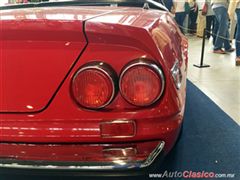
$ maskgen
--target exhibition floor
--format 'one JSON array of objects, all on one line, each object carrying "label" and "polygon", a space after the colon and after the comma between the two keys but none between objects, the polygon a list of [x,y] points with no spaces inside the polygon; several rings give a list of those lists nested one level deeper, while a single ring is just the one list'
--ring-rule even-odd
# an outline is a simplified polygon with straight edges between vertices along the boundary
[{"label": "exhibition floor", "polygon": [[235,52],[230,54],[222,55],[212,53],[212,43],[211,39],[206,41],[205,54],[204,58],[204,62],[212,67],[208,68],[197,68],[192,65],[195,64],[199,64],[200,60],[202,42],[202,38],[191,37],[190,35],[189,40],[189,60],[188,79],[192,82],[217,104],[218,106],[230,116],[240,125],[240,67],[235,67]]}]

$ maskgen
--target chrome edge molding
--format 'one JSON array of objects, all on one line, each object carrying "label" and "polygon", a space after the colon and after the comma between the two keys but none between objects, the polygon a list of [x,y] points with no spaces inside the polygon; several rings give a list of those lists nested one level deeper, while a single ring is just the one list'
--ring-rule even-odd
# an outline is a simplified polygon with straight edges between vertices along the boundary
[{"label": "chrome edge molding", "polygon": [[141,166],[141,168],[147,167],[150,166],[157,157],[162,151],[165,145],[165,142],[163,141],[161,141],[151,154],[149,156]]},{"label": "chrome edge molding", "polygon": [[[57,165],[50,165],[52,164],[46,165],[41,165],[37,164],[37,161],[32,161],[32,163],[36,162],[35,166],[34,164],[22,164],[14,162],[15,163],[4,163],[0,161],[0,168],[4,168],[21,169],[31,169],[60,170],[120,170],[137,169],[144,168],[150,166],[163,149],[165,145],[165,141],[160,141],[160,142],[157,147],[153,150],[145,161],[137,161],[129,162],[119,161],[114,161],[111,163],[107,163],[95,162],[92,166],[91,164],[87,165],[83,163],[81,165],[81,161],[78,166],[74,165],[68,165],[70,166],[62,165],[63,166]],[[98,163],[101,165],[96,165],[96,163]]]},{"label": "chrome edge molding", "polygon": [[[160,92],[158,97],[151,103],[143,106],[139,106],[142,107],[149,106],[155,103],[155,102],[159,100],[163,93],[165,86],[165,80],[163,72],[159,66],[152,61],[147,59],[140,59],[136,61],[136,60],[133,61],[125,67],[124,68],[121,73],[119,79],[119,86],[120,92],[123,98],[128,102],[127,99],[123,96],[120,83],[121,83],[123,76],[124,75],[126,71],[135,66],[146,66],[153,70],[153,71],[157,73],[157,74],[160,78],[162,82],[162,88]],[[129,103],[131,104],[130,101]]]}]

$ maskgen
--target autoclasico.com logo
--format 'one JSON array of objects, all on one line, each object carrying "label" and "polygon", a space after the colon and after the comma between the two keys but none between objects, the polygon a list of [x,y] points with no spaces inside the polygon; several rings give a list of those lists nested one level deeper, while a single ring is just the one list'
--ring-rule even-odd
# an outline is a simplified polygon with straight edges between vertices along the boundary
[{"label": "autoclasico.com logo", "polygon": [[172,171],[174,172],[164,171],[163,173],[153,174],[149,174],[149,178],[174,178],[193,179],[195,178],[196,179],[200,178],[203,179],[222,178],[235,178],[235,174],[229,173],[219,173],[203,171],[189,171],[185,170],[187,171]]}]

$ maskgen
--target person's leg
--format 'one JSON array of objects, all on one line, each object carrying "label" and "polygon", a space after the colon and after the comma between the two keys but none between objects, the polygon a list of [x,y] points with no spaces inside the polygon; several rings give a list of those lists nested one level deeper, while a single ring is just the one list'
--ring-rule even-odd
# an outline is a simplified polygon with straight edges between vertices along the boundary
[{"label": "person's leg", "polygon": [[239,57],[240,57],[240,9],[236,9],[237,19],[237,27],[236,38],[235,36],[236,40],[236,56]]},{"label": "person's leg", "polygon": [[[185,12],[181,12],[181,18],[180,22],[181,20],[180,24],[181,22],[181,27],[183,27],[184,21],[186,16]],[[182,32],[183,32],[183,31],[182,30]]]},{"label": "person's leg", "polygon": [[209,17],[211,17],[210,22],[211,20],[210,25],[210,36],[214,37],[213,36],[213,32],[215,23],[215,16],[213,15],[211,16]]},{"label": "person's leg", "polygon": [[240,9],[236,9],[237,19],[237,29],[235,37],[236,43],[236,65],[239,66],[240,66]]},{"label": "person's leg", "polygon": [[214,32],[216,33],[215,36],[214,46],[214,50],[217,50],[222,48],[223,43],[221,38],[219,38],[220,33],[219,32],[223,30],[221,29],[220,31],[220,28],[222,28],[222,12],[220,7],[218,8],[214,8],[213,10],[215,14],[216,19],[218,23],[218,29]]},{"label": "person's leg", "polygon": [[177,12],[175,15],[175,19],[181,31],[182,31],[182,28],[181,25],[182,27],[181,22],[181,12]]},{"label": "person's leg", "polygon": [[195,13],[194,11],[193,20],[193,32],[196,33],[196,24],[198,13],[198,9]]},{"label": "person's leg", "polygon": [[207,37],[209,40],[210,36],[211,22],[211,16],[206,16],[206,31]]},{"label": "person's leg", "polygon": [[206,17],[207,21],[206,27],[207,33],[207,38],[209,39],[210,38],[212,33],[213,33],[214,26],[214,22],[213,19],[214,21],[214,16],[208,16]]},{"label": "person's leg", "polygon": [[228,51],[231,52],[235,50],[231,47],[230,38],[229,29],[227,29],[224,41],[223,41],[224,43],[224,47],[225,51]]},{"label": "person's leg", "polygon": [[175,20],[177,23],[178,25],[179,23],[179,13],[175,13]]},{"label": "person's leg", "polygon": [[206,16],[203,16],[201,11],[199,11],[198,16],[197,32],[196,35],[199,37],[203,37],[205,26],[206,28]]},{"label": "person's leg", "polygon": [[210,16],[212,17],[211,20],[212,20],[211,23],[211,32],[213,33],[215,26],[215,16],[214,15]]},{"label": "person's leg", "polygon": [[193,32],[193,10],[191,10],[189,14],[189,18],[188,27],[189,28],[188,31],[191,35]]},{"label": "person's leg", "polygon": [[187,33],[188,31],[188,27],[189,15],[187,14],[185,14],[185,17],[183,23],[183,29],[184,33]]},{"label": "person's leg", "polygon": [[213,38],[213,46],[215,43],[217,34],[219,26],[219,23],[215,15],[214,16],[214,25],[212,33],[213,35],[212,34]]},{"label": "person's leg", "polygon": [[230,22],[230,33],[229,31],[230,35],[230,40],[233,40],[234,38],[236,26],[236,21],[234,17]]},{"label": "person's leg", "polygon": [[229,18],[228,14],[227,9],[225,10],[223,14],[224,14],[224,18],[226,22],[225,35],[223,41],[225,51],[229,52],[233,52],[235,49],[231,47],[230,39],[229,26],[230,25],[229,22]]},{"label": "person's leg", "polygon": [[230,42],[225,38],[229,38],[228,25],[228,20],[227,9],[224,7],[218,7],[213,9],[216,16],[218,23],[219,21],[219,26],[218,30],[217,35],[214,46],[214,50],[219,50],[224,47],[223,46],[223,44],[226,51],[227,51],[231,49]]},{"label": "person's leg", "polygon": [[183,28],[183,23],[186,15],[185,12],[179,12],[175,14],[175,19],[177,23],[178,24],[180,29],[182,33],[184,33]]}]

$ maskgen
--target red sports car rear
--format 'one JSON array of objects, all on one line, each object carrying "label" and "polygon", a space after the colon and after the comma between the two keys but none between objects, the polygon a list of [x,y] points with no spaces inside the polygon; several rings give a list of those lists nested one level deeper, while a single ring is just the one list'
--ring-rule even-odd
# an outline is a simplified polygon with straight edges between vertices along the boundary
[{"label": "red sports car rear", "polygon": [[57,7],[53,6],[11,8],[0,11],[0,110],[0,167],[7,168],[86,170],[140,169],[149,166],[159,154],[166,155],[173,147],[178,137],[182,124],[184,112],[186,89],[187,51],[187,41],[175,24],[168,12],[146,8],[119,6],[68,6]]}]

